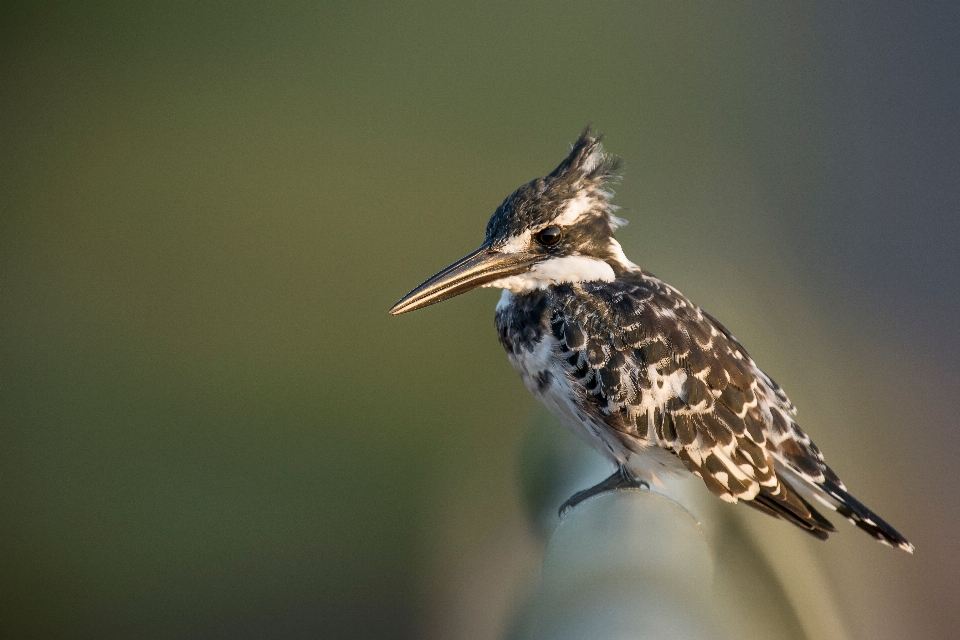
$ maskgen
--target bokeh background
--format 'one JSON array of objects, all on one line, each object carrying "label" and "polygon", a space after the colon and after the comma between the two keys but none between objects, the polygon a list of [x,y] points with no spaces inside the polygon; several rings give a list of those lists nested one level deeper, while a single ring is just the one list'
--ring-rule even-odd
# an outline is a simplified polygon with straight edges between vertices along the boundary
[{"label": "bokeh background", "polygon": [[498,346],[491,316],[498,293],[486,289],[398,319],[385,312],[405,291],[481,242],[488,214],[518,185],[553,169],[584,125],[593,122],[626,165],[617,200],[632,223],[618,234],[628,255],[723,320],[800,407],[800,419],[856,495],[896,525],[918,548],[914,558],[882,547],[847,525],[824,546],[781,524],[771,529],[779,546],[810,545],[850,638],[960,637],[960,428],[960,9],[952,3],[450,3],[426,1],[406,4],[339,2],[3,3],[0,21],[0,636],[12,638],[368,637],[495,638],[504,634],[536,581],[543,541],[524,504],[523,466],[542,417]]}]

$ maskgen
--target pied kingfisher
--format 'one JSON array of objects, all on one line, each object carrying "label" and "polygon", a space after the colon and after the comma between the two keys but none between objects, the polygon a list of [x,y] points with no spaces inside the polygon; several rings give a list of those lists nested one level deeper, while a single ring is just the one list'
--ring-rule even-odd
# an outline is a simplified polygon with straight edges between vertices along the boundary
[{"label": "pied kingfisher", "polygon": [[561,508],[561,515],[584,499],[607,490],[646,486],[660,474],[689,471],[700,478],[711,492],[728,503],[742,502],[767,514],[784,519],[823,541],[836,529],[811,503],[816,502],[836,511],[881,542],[913,553],[913,544],[847,492],[814,443],[794,421],[795,408],[782,389],[759,368],[736,339],[723,325],[676,290],[628,260],[612,233],[626,221],[616,216],[609,184],[616,179],[620,161],[604,153],[600,139],[588,128],[574,144],[568,156],[552,173],[520,187],[501,204],[487,224],[485,241],[477,250],[434,275],[401,299],[389,312],[394,315],[412,311],[482,286],[504,289],[495,312],[500,341],[528,389],[569,428],[612,461],[617,469],[609,478],[572,496]]}]

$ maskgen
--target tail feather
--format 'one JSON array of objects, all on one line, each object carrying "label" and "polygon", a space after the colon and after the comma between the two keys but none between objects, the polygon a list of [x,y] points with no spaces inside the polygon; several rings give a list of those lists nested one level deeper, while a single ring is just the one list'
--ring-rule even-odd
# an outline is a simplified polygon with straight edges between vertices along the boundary
[{"label": "tail feather", "polygon": [[821,540],[828,540],[829,533],[837,531],[832,523],[821,514],[808,502],[781,479],[779,486],[771,490],[765,486],[752,500],[743,500],[744,503],[762,512],[777,518],[781,518],[800,528],[809,534]]},{"label": "tail feather", "polygon": [[915,547],[890,525],[851,495],[836,482],[828,478],[818,485],[825,493],[838,502],[836,510],[854,525],[863,530],[883,544],[902,549],[912,554]]}]

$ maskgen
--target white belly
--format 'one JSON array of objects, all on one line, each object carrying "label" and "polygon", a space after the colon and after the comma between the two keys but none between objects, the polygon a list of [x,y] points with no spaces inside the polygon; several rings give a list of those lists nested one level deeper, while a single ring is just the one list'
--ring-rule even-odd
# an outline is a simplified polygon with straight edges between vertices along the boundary
[{"label": "white belly", "polygon": [[657,476],[687,471],[677,456],[645,440],[638,439],[634,446],[639,452],[627,448],[605,423],[585,411],[578,402],[580,394],[567,374],[566,369],[557,356],[559,343],[548,333],[533,351],[521,350],[520,354],[508,353],[509,359],[532,394],[571,431],[614,463],[626,466],[636,477],[658,483]]}]

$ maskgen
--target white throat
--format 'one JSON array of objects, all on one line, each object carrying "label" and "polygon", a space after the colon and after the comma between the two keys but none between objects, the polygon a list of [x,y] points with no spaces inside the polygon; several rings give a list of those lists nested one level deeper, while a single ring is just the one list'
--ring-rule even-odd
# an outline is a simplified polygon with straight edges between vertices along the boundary
[{"label": "white throat", "polygon": [[562,283],[597,281],[611,282],[615,277],[615,273],[608,263],[600,259],[583,256],[566,256],[547,259],[539,263],[526,273],[503,278],[487,283],[481,286],[502,288],[515,293],[522,293]]}]

